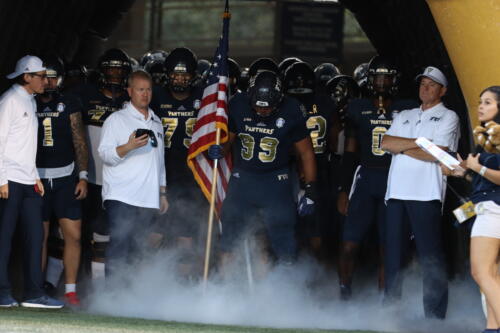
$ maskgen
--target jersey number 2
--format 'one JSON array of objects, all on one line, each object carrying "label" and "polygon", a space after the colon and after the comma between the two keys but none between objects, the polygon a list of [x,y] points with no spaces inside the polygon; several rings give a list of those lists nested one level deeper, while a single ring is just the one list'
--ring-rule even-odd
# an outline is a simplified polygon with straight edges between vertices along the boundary
[{"label": "jersey number 2", "polygon": [[321,116],[313,116],[309,117],[306,123],[307,128],[310,130],[310,136],[312,140],[314,151],[316,154],[320,154],[326,152],[326,140],[325,140],[327,122],[325,118]]}]

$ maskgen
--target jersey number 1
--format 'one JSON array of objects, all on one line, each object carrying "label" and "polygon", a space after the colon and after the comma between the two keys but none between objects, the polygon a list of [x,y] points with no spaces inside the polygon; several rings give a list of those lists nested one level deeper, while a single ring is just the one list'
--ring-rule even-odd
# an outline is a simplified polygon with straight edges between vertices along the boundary
[{"label": "jersey number 1", "polygon": [[52,122],[51,118],[47,117],[45,118],[44,118],[42,122],[44,134],[43,142],[43,146],[47,146],[50,147],[54,146],[53,133],[52,126]]}]

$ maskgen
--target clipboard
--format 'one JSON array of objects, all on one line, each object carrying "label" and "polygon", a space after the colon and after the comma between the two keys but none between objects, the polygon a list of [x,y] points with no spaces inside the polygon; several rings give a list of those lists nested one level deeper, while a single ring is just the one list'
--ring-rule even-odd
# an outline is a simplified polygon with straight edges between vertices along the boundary
[{"label": "clipboard", "polygon": [[461,163],[454,157],[443,150],[426,138],[424,137],[420,137],[415,140],[416,144],[425,151],[433,156],[441,163],[451,170],[456,170],[464,171],[464,169],[458,165]]}]

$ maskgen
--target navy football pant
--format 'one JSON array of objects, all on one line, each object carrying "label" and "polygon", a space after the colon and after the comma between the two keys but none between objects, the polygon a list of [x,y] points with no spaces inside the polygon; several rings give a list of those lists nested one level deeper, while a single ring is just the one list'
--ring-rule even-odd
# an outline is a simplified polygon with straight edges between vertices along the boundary
[{"label": "navy football pant", "polygon": [[414,201],[389,199],[387,206],[385,261],[385,296],[388,301],[401,298],[402,278],[401,269],[410,238],[410,231],[414,235],[419,263],[422,269],[423,277],[423,298],[424,310],[426,317],[444,318],[447,310],[448,296],[448,287],[444,254],[442,243],[441,218],[441,202],[437,200],[429,201]]},{"label": "navy football pant", "polygon": [[[261,222],[265,229],[273,251],[278,259],[287,261],[294,259],[296,252],[296,246],[294,230],[296,222],[296,205],[294,201],[292,187],[289,177],[289,171],[287,169],[259,174],[238,170],[234,170],[230,179],[226,198],[223,204],[221,215],[222,227],[221,250],[225,252],[231,252],[236,245],[243,241],[244,233]],[[256,219],[261,216],[261,220]]]},{"label": "navy football pant", "polygon": [[355,186],[354,191],[349,201],[348,214],[345,220],[343,234],[343,241],[348,242],[361,243],[364,238],[370,230],[371,226],[376,223],[378,231],[379,241],[380,245],[384,243],[386,211],[386,206],[384,200],[387,184],[388,169],[380,168],[370,168],[362,166],[357,175],[353,186]]},{"label": "navy football pant", "polygon": [[21,228],[23,245],[24,299],[30,299],[39,297],[44,294],[42,287],[43,277],[41,267],[42,247],[43,237],[42,214],[42,199],[40,195],[35,192],[34,185],[27,185],[8,181],[9,195],[8,199],[0,199],[0,295],[5,296],[11,294],[11,287],[8,278],[8,264],[11,251],[12,241],[13,236],[18,220],[21,224]]},{"label": "navy football pant", "polygon": [[152,223],[158,211],[156,209],[133,206],[116,200],[105,200],[104,205],[109,225],[110,242],[106,249],[106,269],[107,273],[113,273],[119,265],[125,263],[135,255],[139,255],[145,247],[147,243],[147,232],[151,229]]}]

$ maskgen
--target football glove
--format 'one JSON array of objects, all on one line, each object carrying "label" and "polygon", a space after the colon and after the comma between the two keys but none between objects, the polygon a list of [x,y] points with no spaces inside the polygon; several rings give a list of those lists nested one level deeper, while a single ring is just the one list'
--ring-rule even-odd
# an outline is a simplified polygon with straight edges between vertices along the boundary
[{"label": "football glove", "polygon": [[298,213],[301,217],[314,214],[315,208],[315,203],[317,200],[317,196],[316,183],[312,182],[305,184],[304,189],[304,195],[299,199],[298,206]]},{"label": "football glove", "polygon": [[208,150],[208,157],[213,160],[215,160],[222,159],[224,155],[223,154],[223,147],[220,145],[219,145],[213,144],[215,145],[211,145]]}]

